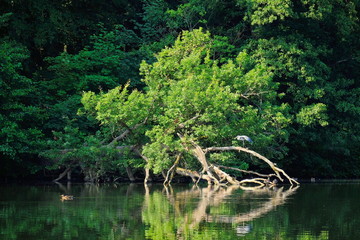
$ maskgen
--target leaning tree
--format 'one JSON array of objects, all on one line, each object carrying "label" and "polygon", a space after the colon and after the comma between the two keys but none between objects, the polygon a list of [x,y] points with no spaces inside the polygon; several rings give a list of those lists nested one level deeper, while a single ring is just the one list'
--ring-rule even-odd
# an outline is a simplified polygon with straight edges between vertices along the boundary
[{"label": "leaning tree", "polygon": [[[287,112],[287,106],[276,104],[277,92],[277,84],[272,81],[272,73],[264,66],[256,63],[243,51],[235,57],[230,56],[220,57],[223,51],[232,47],[223,39],[213,37],[199,29],[191,32],[184,31],[172,47],[164,48],[156,57],[156,61],[151,64],[143,62],[141,68],[145,88],[141,91],[136,90],[130,91],[127,86],[114,88],[106,93],[96,94],[92,92],[84,93],[82,102],[87,113],[94,115],[102,125],[112,129],[112,136],[104,142],[104,146],[116,148],[121,152],[128,148],[127,153],[141,156],[146,173],[145,182],[147,182],[150,170],[156,173],[162,173],[165,179],[164,184],[169,184],[175,174],[191,177],[194,182],[204,179],[210,184],[245,184],[252,182],[260,185],[271,184],[271,180],[276,178],[282,181],[286,178],[292,184],[297,182],[291,178],[279,167],[263,155],[279,159],[286,151],[282,144],[287,140],[287,133],[283,128],[290,122]],[[233,138],[240,134],[250,135],[254,140],[254,144],[250,146]],[[244,174],[251,174],[253,178],[239,180]],[[254,168],[264,170],[265,174],[254,170]]]}]

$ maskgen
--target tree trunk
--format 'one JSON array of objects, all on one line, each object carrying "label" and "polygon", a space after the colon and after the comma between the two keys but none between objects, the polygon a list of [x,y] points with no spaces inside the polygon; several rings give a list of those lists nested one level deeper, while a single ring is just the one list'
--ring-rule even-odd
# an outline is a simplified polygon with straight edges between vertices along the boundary
[{"label": "tree trunk", "polygon": [[[191,141],[191,143],[192,147],[190,149],[185,143],[184,145],[186,150],[192,153],[196,158],[202,166],[203,169],[197,178],[200,179],[204,179],[203,176],[206,172],[206,178],[208,182],[208,184],[213,184],[218,185],[222,184],[219,182],[225,179],[226,179],[234,184],[236,183],[236,179],[233,178],[218,168],[214,169],[214,166],[208,163],[205,153],[201,147],[197,144],[195,142]],[[180,139],[184,139],[182,135],[178,133],[178,135]],[[188,176],[192,176],[194,175],[190,175]]]},{"label": "tree trunk", "polygon": [[61,173],[58,178],[54,179],[53,182],[56,182],[60,180],[68,174],[68,173],[71,169],[71,167],[67,167],[64,171],[64,172]]},{"label": "tree trunk", "polygon": [[129,179],[131,182],[135,182],[135,178],[132,171],[130,167],[126,167],[126,171]]},{"label": "tree trunk", "polygon": [[148,184],[147,183],[152,181],[150,174],[150,169],[149,168],[145,168],[145,175],[144,184]]},{"label": "tree trunk", "polygon": [[67,181],[71,181],[71,172],[72,174],[71,168],[67,173]]},{"label": "tree trunk", "polygon": [[[181,158],[181,154],[178,154],[176,158],[175,162],[171,168],[170,168],[165,176],[165,179],[163,183],[164,186],[171,184],[172,179],[174,175],[174,173],[179,162]],[[194,178],[192,176],[192,178],[194,182]]]},{"label": "tree trunk", "polygon": [[[144,184],[148,184],[147,183],[152,181],[150,174],[150,170],[147,166],[145,169],[145,173]],[[139,147],[135,147],[134,146],[133,151],[143,159],[147,163],[149,162],[147,157],[142,154],[141,153],[139,149],[137,148]]]}]

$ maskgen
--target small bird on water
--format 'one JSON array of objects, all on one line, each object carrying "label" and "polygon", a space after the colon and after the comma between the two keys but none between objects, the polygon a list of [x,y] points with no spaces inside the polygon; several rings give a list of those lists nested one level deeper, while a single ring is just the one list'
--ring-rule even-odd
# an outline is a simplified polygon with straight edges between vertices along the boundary
[{"label": "small bird on water", "polygon": [[75,198],[71,195],[64,195],[62,194],[60,195],[61,201],[65,201],[72,200]]}]

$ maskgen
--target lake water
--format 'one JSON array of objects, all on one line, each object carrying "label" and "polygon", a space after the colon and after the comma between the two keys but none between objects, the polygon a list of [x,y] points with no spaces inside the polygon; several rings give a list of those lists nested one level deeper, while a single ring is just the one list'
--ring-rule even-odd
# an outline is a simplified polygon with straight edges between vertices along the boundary
[{"label": "lake water", "polygon": [[[240,239],[267,240],[360,240],[360,183],[315,184],[303,184],[298,188],[283,187],[271,190],[267,189],[252,191],[233,187],[223,188],[192,187],[191,185],[177,185],[170,188],[164,188],[160,185],[152,185],[146,188],[141,184],[123,185],[46,185],[34,186],[0,185],[0,239],[24,239],[28,240],[37,239],[139,239]],[[75,198],[71,201],[60,201],[60,194],[72,194]]]}]

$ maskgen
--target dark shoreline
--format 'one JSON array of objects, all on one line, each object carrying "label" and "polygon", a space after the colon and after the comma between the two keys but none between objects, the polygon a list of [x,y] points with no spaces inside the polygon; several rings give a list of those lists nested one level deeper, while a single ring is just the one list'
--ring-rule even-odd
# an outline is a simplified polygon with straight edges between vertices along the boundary
[{"label": "dark shoreline", "polygon": [[[49,180],[27,179],[0,179],[0,184],[5,185],[9,184],[30,185],[47,185],[60,184],[64,185],[69,184],[91,184],[101,185],[112,184],[143,184],[143,180],[139,180],[134,182],[128,181],[106,182],[99,182],[97,183],[81,181],[64,181],[56,182]],[[303,178],[305,179],[298,179],[296,180],[300,183],[308,184],[309,183],[313,184],[326,183],[359,183],[360,185],[360,178],[358,179],[333,179],[329,178],[321,179],[315,179],[315,181],[311,180],[313,179]],[[190,181],[181,181],[179,182],[174,182],[174,185],[183,184],[192,184],[192,182]],[[148,185],[157,184],[162,184],[162,181],[155,181],[148,183]],[[291,185],[286,183],[284,184],[279,183],[278,185]]]}]

